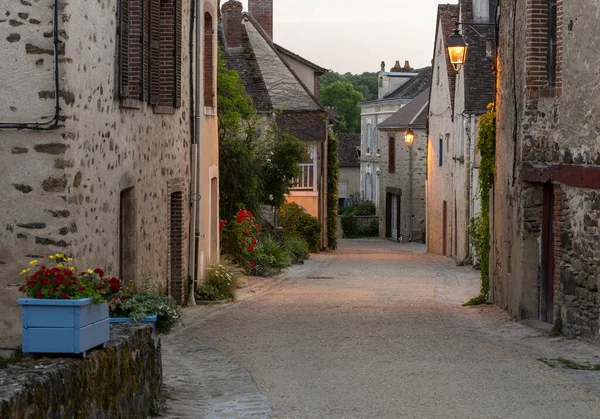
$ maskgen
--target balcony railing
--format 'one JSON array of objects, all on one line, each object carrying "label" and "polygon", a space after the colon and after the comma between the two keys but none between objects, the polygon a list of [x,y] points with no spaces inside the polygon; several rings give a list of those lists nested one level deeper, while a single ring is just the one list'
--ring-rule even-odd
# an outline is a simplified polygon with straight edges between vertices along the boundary
[{"label": "balcony railing", "polygon": [[292,185],[291,189],[296,190],[313,190],[315,185],[314,176],[315,172],[313,163],[309,163],[307,164],[300,164],[301,172],[300,176],[292,180]]}]

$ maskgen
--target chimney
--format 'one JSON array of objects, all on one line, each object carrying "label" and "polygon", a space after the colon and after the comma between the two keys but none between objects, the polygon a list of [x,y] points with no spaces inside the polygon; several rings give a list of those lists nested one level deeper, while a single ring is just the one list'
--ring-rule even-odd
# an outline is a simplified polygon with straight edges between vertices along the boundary
[{"label": "chimney", "polygon": [[395,64],[390,70],[390,72],[400,72],[402,70],[402,66],[401,68],[400,63],[398,59],[395,63]]},{"label": "chimney", "polygon": [[256,20],[271,39],[273,39],[273,0],[249,0],[249,12]]},{"label": "chimney", "polygon": [[410,65],[408,60],[406,60],[404,65],[404,69],[406,70],[410,70],[412,69]]},{"label": "chimney", "polygon": [[226,42],[228,48],[241,47],[242,29],[242,16],[243,6],[241,2],[236,0],[230,0],[223,4],[221,8],[222,19]]}]

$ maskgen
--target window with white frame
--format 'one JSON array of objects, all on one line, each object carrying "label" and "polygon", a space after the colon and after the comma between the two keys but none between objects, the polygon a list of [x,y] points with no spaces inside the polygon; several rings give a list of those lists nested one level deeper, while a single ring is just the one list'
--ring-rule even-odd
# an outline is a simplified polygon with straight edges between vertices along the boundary
[{"label": "window with white frame", "polygon": [[317,158],[316,147],[314,144],[309,148],[310,152],[310,158],[306,161],[299,162],[300,170],[301,168],[300,175],[296,178],[292,179],[292,183],[291,190],[296,191],[315,191],[317,184]]},{"label": "window with white frame", "polygon": [[367,201],[372,201],[373,199],[373,182],[371,165],[369,164],[368,163],[367,168],[365,174],[365,189],[364,200]]}]

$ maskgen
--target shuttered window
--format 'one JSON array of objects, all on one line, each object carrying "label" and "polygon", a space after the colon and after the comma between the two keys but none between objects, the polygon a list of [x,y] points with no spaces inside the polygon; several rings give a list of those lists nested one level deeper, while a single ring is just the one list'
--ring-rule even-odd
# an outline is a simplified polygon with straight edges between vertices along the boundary
[{"label": "shuttered window", "polygon": [[119,30],[120,52],[119,75],[120,81],[119,96],[124,99],[135,99],[147,101],[158,109],[181,106],[181,75],[183,18],[182,14],[183,0],[120,0],[120,21]]},{"label": "shuttered window", "polygon": [[389,173],[394,173],[395,171],[396,154],[395,151],[395,138],[390,136],[389,141],[389,154],[388,169]]},{"label": "shuttered window", "polygon": [[204,89],[204,105],[210,107],[214,107],[215,92],[214,83],[215,76],[214,65],[213,36],[214,38],[213,19],[210,13],[206,12],[204,16],[204,67],[203,71]]}]

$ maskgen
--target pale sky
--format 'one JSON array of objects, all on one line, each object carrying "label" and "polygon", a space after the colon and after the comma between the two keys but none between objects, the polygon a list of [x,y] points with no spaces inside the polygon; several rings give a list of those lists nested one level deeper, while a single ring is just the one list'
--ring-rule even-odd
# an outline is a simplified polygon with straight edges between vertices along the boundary
[{"label": "pale sky", "polygon": [[[403,66],[405,60],[409,60],[413,69],[429,66],[432,59],[437,9],[439,3],[457,3],[451,0],[274,0],[274,41],[284,47],[323,67],[342,73],[349,72],[357,74],[367,71],[374,72],[379,71],[381,61],[386,61],[386,71],[399,59]],[[248,0],[241,0],[246,11]]]}]

